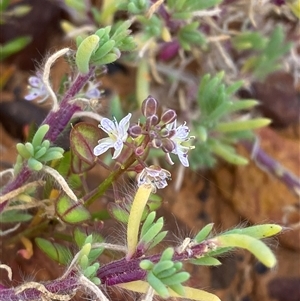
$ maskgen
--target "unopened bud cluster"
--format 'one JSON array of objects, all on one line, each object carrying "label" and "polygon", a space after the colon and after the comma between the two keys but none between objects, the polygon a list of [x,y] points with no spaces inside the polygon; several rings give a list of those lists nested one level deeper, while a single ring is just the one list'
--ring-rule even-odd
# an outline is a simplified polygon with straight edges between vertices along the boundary
[{"label": "unopened bud cluster", "polygon": [[[173,163],[169,155],[171,153],[178,155],[179,159],[183,165],[187,167],[189,166],[187,153],[192,147],[184,144],[191,139],[188,136],[190,131],[188,127],[184,124],[177,127],[177,115],[175,111],[171,109],[168,109],[160,115],[158,112],[158,103],[156,99],[150,96],[142,102],[142,113],[146,119],[144,124],[135,124],[129,127],[129,135],[134,138],[144,135],[148,136],[149,144],[148,146],[158,149],[162,149],[167,155],[168,162],[173,165]],[[144,152],[137,148],[138,154]]]}]

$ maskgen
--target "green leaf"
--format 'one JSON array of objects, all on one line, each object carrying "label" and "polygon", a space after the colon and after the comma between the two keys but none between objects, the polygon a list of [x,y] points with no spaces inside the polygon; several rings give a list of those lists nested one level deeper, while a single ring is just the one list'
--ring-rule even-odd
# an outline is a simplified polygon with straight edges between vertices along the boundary
[{"label": "green leaf", "polygon": [[110,215],[118,221],[127,224],[128,222],[129,217],[129,213],[128,211],[117,204],[113,203],[109,203],[107,208]]},{"label": "green leaf", "polygon": [[35,238],[35,241],[38,247],[48,256],[52,259],[60,263],[61,264],[66,265],[71,261],[72,255],[71,251],[66,247],[57,243],[54,243],[42,238]]},{"label": "green leaf", "polygon": [[71,169],[74,174],[79,175],[83,174],[88,171],[92,169],[95,165],[95,163],[93,164],[88,163],[80,159],[80,158],[76,153],[72,153],[71,158]]},{"label": "green leaf", "polygon": [[264,224],[260,225],[257,225],[239,229],[233,229],[225,232],[224,235],[231,234],[235,234],[248,235],[257,239],[261,239],[273,236],[277,234],[281,231],[282,231],[282,227],[280,225],[272,224]]},{"label": "green leaf", "polygon": [[231,132],[250,130],[251,130],[263,127],[269,125],[271,122],[271,120],[267,118],[255,118],[255,119],[238,121],[234,121],[223,123],[218,123],[216,126],[216,130],[217,130],[224,133]]},{"label": "green leaf", "polygon": [[167,288],[161,280],[159,279],[150,271],[147,275],[147,280],[148,282],[155,291],[163,298],[167,298],[169,297],[169,293]]},{"label": "green leaf", "polygon": [[21,210],[15,210],[15,209],[13,210],[5,211],[0,214],[0,222],[3,223],[11,223],[20,222],[24,222],[28,221],[32,219],[32,215],[25,212]]},{"label": "green leaf", "polygon": [[267,245],[261,241],[257,239],[247,235],[235,234],[226,234],[215,238],[218,244],[222,247],[237,247],[241,248],[246,249],[254,255],[260,261],[266,266],[270,268],[274,267],[276,263],[276,259],[273,253]]},{"label": "green leaf", "polygon": [[84,74],[88,73],[89,69],[90,61],[92,56],[97,49],[99,44],[100,38],[95,34],[94,34],[85,38],[80,44],[77,49],[75,61],[79,71]]},{"label": "green leaf", "polygon": [[212,266],[216,266],[221,265],[221,262],[217,259],[213,257],[208,256],[204,256],[206,257],[203,257],[196,259],[189,260],[190,263],[195,265]]},{"label": "green leaf", "polygon": [[244,165],[248,164],[248,160],[245,158],[236,154],[234,150],[233,150],[227,145],[220,143],[219,142],[215,140],[210,145],[211,151],[216,154],[216,155],[229,162],[230,163],[238,165]]},{"label": "green leaf", "polygon": [[73,152],[83,161],[88,164],[93,165],[95,160],[95,156],[93,152],[94,147],[98,144],[98,142],[101,138],[99,129],[95,126],[84,122],[80,122],[73,127],[70,133],[70,145]]},{"label": "green leaf", "polygon": [[28,36],[22,36],[24,37],[19,37],[10,41],[3,45],[0,45],[0,61],[1,61],[14,54],[20,51],[21,50],[31,42],[32,38]]},{"label": "green leaf", "polygon": [[199,243],[206,239],[211,232],[214,225],[214,223],[209,223],[211,224],[208,224],[200,230],[196,236],[195,235],[194,240],[198,243]]},{"label": "green leaf", "polygon": [[154,221],[156,216],[156,212],[151,212],[147,217],[143,224],[140,235],[140,237],[143,237],[146,233],[151,227]]},{"label": "green leaf", "polygon": [[75,228],[74,233],[73,231],[73,236],[76,243],[78,247],[78,248],[82,248],[82,247],[84,244],[85,240],[87,236],[87,234],[83,233],[79,228]]},{"label": "green leaf", "polygon": [[56,203],[56,211],[58,215],[64,222],[72,224],[77,223],[81,223],[90,219],[90,214],[88,210],[80,203],[72,200],[68,197],[66,196],[62,196],[64,197],[59,198]]},{"label": "green leaf", "polygon": [[34,147],[34,148],[41,145],[44,138],[46,134],[49,130],[50,126],[47,124],[43,124],[45,125],[40,126],[34,135],[33,139],[32,140],[32,144]]}]

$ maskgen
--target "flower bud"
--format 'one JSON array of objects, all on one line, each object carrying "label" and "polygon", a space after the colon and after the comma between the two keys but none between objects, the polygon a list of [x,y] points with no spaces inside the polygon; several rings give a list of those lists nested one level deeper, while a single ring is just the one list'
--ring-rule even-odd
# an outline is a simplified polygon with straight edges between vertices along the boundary
[{"label": "flower bud", "polygon": [[152,140],[152,144],[154,148],[161,148],[162,146],[162,141],[159,139],[156,138]]},{"label": "flower bud", "polygon": [[139,125],[135,124],[131,126],[130,127],[128,131],[128,133],[132,138],[136,138],[141,135],[142,131],[141,127]]},{"label": "flower bud", "polygon": [[157,125],[159,121],[159,119],[157,115],[154,115],[147,117],[146,122],[146,128],[151,128],[153,126]]},{"label": "flower bud", "polygon": [[143,101],[141,111],[142,109],[142,114],[146,117],[152,116],[152,115],[156,114],[157,110],[158,103],[156,99],[151,96],[149,96]]},{"label": "flower bud", "polygon": [[168,153],[172,152],[175,148],[176,146],[174,142],[170,139],[163,139],[162,143],[162,147],[161,147],[164,152]]},{"label": "flower bud", "polygon": [[171,109],[169,109],[163,113],[161,117],[161,122],[164,124],[168,124],[174,121],[177,117],[177,115],[175,111]]},{"label": "flower bud", "polygon": [[140,146],[136,148],[135,151],[136,156],[140,157],[141,156],[143,155],[145,150],[144,147]]}]

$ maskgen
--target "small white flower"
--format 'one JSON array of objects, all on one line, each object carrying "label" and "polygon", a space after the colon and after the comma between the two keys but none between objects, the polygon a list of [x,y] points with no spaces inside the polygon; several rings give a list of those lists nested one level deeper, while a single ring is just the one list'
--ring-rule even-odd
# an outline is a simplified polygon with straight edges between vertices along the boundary
[{"label": "small white flower", "polygon": [[29,101],[33,100],[37,98],[40,98],[39,102],[41,103],[42,102],[48,98],[49,94],[44,83],[40,77],[39,76],[33,76],[29,77],[28,81],[30,85],[30,92],[24,98]]},{"label": "small white flower", "polygon": [[144,168],[141,173],[137,175],[137,185],[140,186],[144,184],[149,184],[152,186],[152,190],[155,194],[157,188],[158,189],[162,189],[168,185],[167,181],[165,180],[169,180],[171,177],[171,173],[168,171],[160,167],[155,165],[150,165],[152,166],[146,167]]},{"label": "small white flower", "polygon": [[89,99],[96,99],[100,98],[101,94],[100,90],[98,88],[100,84],[101,83],[96,83],[88,82],[88,88],[86,92],[85,91],[85,96]]},{"label": "small white flower", "polygon": [[103,118],[100,123],[99,127],[108,134],[109,137],[98,140],[98,145],[94,149],[94,156],[98,156],[106,152],[110,147],[115,149],[112,159],[116,159],[120,154],[123,148],[125,142],[128,136],[129,121],[131,117],[131,113],[126,116],[118,123],[115,118],[113,122],[107,118]]},{"label": "small white flower", "polygon": [[[188,158],[187,152],[194,147],[189,146],[186,146],[181,143],[183,143],[190,140],[190,137],[188,137],[190,131],[188,127],[187,128],[186,123],[185,123],[181,125],[176,128],[176,124],[177,122],[176,119],[173,123],[165,125],[169,131],[174,130],[175,130],[175,134],[171,137],[168,139],[170,139],[174,142],[175,146],[174,150],[170,153],[173,153],[177,155],[179,159],[183,166],[188,167],[189,165]],[[173,165],[173,163],[169,154],[167,154],[168,158]]]}]

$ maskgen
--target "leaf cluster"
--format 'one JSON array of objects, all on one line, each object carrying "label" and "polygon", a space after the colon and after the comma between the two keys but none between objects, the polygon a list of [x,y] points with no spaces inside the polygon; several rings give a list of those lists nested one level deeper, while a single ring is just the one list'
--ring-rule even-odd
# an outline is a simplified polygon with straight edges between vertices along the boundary
[{"label": "leaf cluster", "polygon": [[63,157],[64,150],[60,147],[54,147],[50,145],[50,140],[44,139],[49,129],[49,125],[45,124],[40,127],[35,134],[31,142],[22,143],[18,143],[16,146],[19,156],[26,160],[27,160],[29,168],[35,171],[38,171],[42,169],[44,164],[53,160],[59,159]]},{"label": "leaf cluster", "polygon": [[190,276],[189,273],[181,271],[182,267],[182,262],[173,262],[172,258],[174,254],[174,248],[167,248],[162,254],[158,263],[154,263],[149,260],[145,260],[141,261],[140,266],[142,269],[147,270],[147,281],[152,287],[160,296],[167,299],[170,295],[168,288],[172,290],[183,297],[185,293],[182,283],[188,280]]},{"label": "leaf cluster", "polygon": [[269,124],[270,120],[265,118],[241,119],[239,117],[244,111],[252,108],[259,103],[253,99],[243,100],[234,99],[234,95],[243,84],[243,82],[239,81],[227,86],[223,81],[224,72],[220,72],[216,76],[212,77],[208,74],[203,77],[200,83],[197,96],[197,103],[201,116],[193,121],[193,133],[197,138],[194,145],[198,152],[191,151],[191,159],[193,168],[198,168],[202,166],[212,166],[215,162],[215,156],[220,157],[230,163],[235,164],[247,164],[247,159],[237,154],[233,146],[237,142],[244,139],[248,139],[252,137],[252,130]]}]

